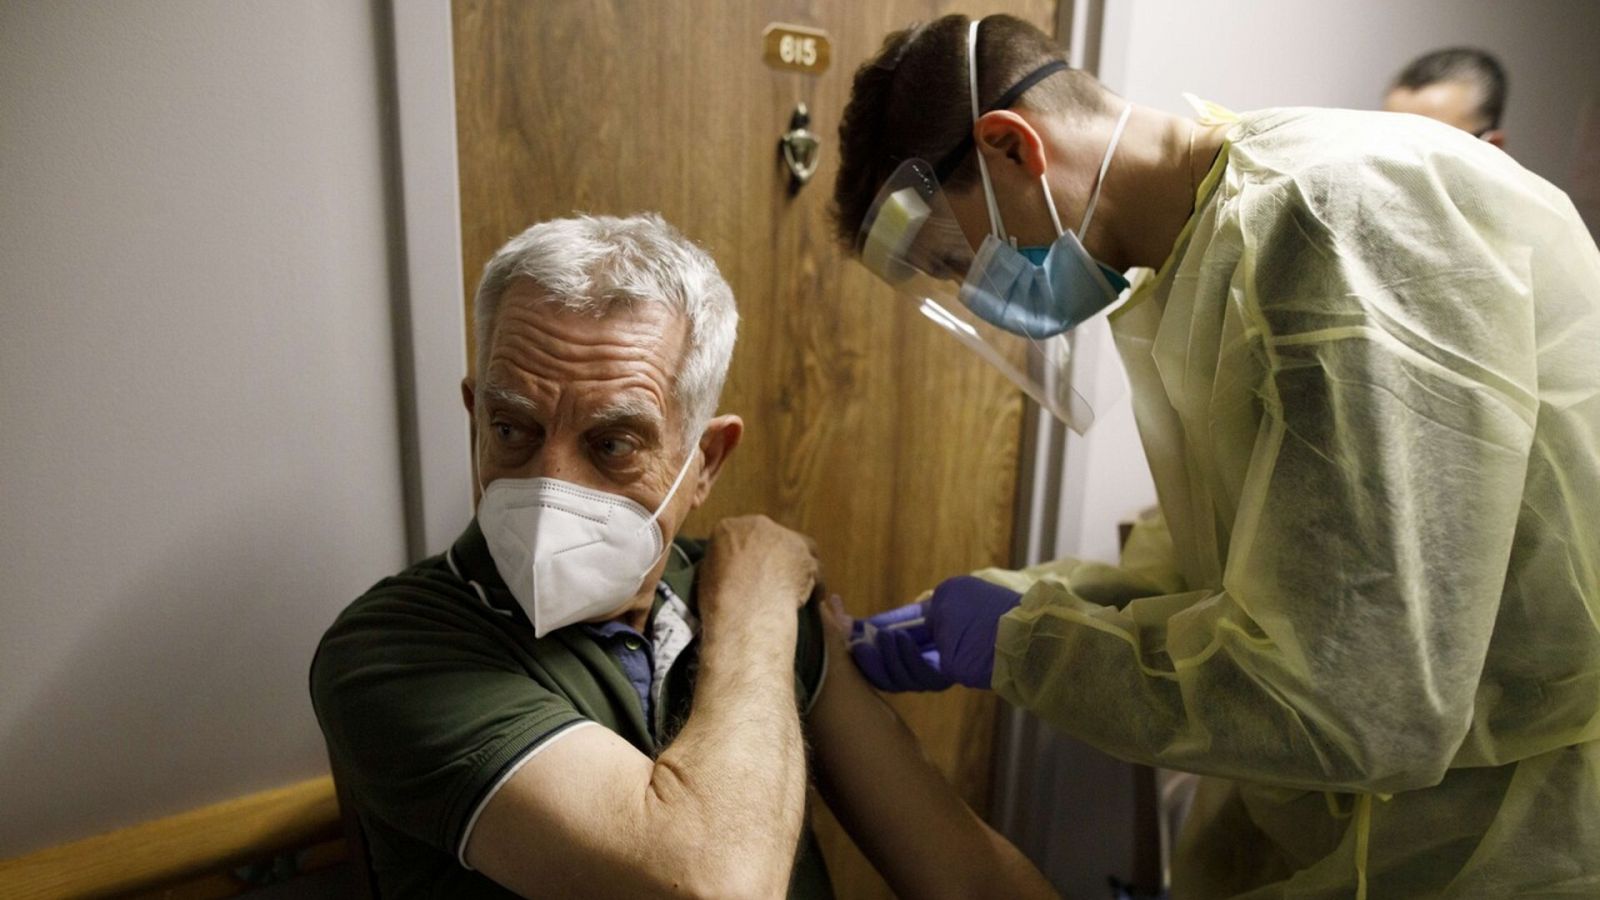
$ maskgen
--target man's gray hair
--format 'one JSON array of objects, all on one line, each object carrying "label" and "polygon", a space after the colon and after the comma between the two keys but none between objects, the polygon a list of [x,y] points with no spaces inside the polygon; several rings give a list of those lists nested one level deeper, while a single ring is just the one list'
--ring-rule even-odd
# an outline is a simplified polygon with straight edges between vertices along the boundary
[{"label": "man's gray hair", "polygon": [[653,212],[623,218],[587,215],[541,222],[508,241],[487,263],[475,294],[476,370],[480,379],[484,376],[499,303],[510,282],[522,276],[533,280],[549,301],[567,309],[603,316],[614,309],[645,303],[664,303],[687,323],[686,350],[673,382],[678,401],[685,413],[685,439],[693,440],[715,412],[735,344],[738,317],[732,291],[709,255]]}]

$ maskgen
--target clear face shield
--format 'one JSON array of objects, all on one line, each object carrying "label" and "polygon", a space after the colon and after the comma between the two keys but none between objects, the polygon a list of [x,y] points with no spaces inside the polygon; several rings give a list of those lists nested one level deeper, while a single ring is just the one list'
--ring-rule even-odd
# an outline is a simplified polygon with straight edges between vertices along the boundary
[{"label": "clear face shield", "polygon": [[868,269],[914,303],[928,320],[994,367],[1043,408],[1081,435],[1093,424],[1095,407],[1116,398],[1087,396],[1073,386],[1074,343],[1110,339],[1103,315],[1065,331],[1031,315],[1027,305],[1016,303],[1017,272],[987,256],[979,266],[980,253],[990,250],[990,242],[975,250],[966,237],[929,163],[918,158],[905,161],[886,181],[864,219],[855,250]]},{"label": "clear face shield", "polygon": [[[1093,424],[1096,409],[1104,410],[1121,395],[1122,381],[1095,377],[1089,369],[1099,352],[1113,353],[1107,318],[1101,314],[1127,285],[1122,275],[1098,263],[1081,244],[1080,235],[1087,232],[1105,175],[1131,109],[1125,106],[1107,145],[1083,219],[1076,232],[1061,226],[1047,180],[1041,175],[1041,189],[1058,237],[1049,247],[1020,248],[1007,237],[983,156],[978,157],[990,228],[979,247],[971,246],[939,181],[974,150],[970,137],[947,153],[937,166],[916,158],[906,160],[885,181],[863,221],[855,247],[860,259],[873,273],[914,302],[929,320],[998,370],[1048,412],[1081,435]],[[984,110],[977,105],[978,20],[969,26],[967,64],[973,123],[985,112],[1008,108],[1031,87],[1067,67],[1064,61],[1048,61],[1020,80]],[[1095,348],[1082,366],[1075,350]]]}]

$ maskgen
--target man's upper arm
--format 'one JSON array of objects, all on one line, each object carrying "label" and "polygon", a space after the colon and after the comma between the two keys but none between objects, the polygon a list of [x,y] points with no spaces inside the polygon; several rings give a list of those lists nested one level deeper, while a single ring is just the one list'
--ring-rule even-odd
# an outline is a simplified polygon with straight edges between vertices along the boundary
[{"label": "man's upper arm", "polygon": [[569,897],[655,895],[678,886],[657,859],[663,838],[650,827],[654,762],[618,735],[604,728],[580,727],[566,733],[531,755],[488,800],[467,840],[464,857],[468,865],[519,894]]},{"label": "man's upper arm", "polygon": [[505,638],[476,611],[417,596],[368,596],[347,611],[325,635],[312,666],[312,700],[338,777],[367,815],[455,857],[485,797],[510,768],[548,740],[585,720],[566,697],[532,679]]},{"label": "man's upper arm", "polygon": [[807,718],[807,733],[813,745],[817,782],[825,801],[856,843],[899,895],[931,898],[985,896],[1054,898],[1051,887],[1021,853],[983,823],[927,757],[913,734],[856,670],[837,634],[829,637],[831,657],[838,661],[820,690],[816,705]]}]

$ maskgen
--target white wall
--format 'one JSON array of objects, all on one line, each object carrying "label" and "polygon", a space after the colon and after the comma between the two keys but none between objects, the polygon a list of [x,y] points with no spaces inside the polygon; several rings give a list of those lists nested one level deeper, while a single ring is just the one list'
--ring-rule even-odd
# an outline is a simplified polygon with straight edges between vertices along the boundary
[{"label": "white wall", "polygon": [[381,29],[368,2],[217,2],[0,3],[0,589],[0,857],[322,773],[326,762],[307,699],[306,670],[316,639],[342,605],[405,560],[381,80]]}]

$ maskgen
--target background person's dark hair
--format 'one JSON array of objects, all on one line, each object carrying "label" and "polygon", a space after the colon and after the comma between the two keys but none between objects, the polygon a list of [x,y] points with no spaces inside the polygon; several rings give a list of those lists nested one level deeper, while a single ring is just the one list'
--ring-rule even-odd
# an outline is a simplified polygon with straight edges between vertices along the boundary
[{"label": "background person's dark hair", "polygon": [[[879,187],[906,158],[921,158],[934,165],[972,131],[967,59],[968,17],[955,14],[888,34],[878,53],[857,69],[840,127],[840,168],[835,184],[833,213],[837,232],[842,241],[851,246]],[[1043,63],[1064,58],[1063,50],[1048,36],[1029,23],[1008,15],[983,17],[977,47],[980,105],[987,105]],[[1052,75],[1025,92],[1013,106],[1050,113],[1097,112],[1104,108],[1102,87],[1088,74],[1073,69]],[[943,180],[946,187],[961,188],[978,177],[976,163],[970,154]]]},{"label": "background person's dark hair", "polygon": [[1480,49],[1458,47],[1438,50],[1415,59],[1397,76],[1392,87],[1415,91],[1440,82],[1460,82],[1472,85],[1479,99],[1478,112],[1485,123],[1483,131],[1494,130],[1500,127],[1506,101],[1508,83],[1504,69],[1492,55]]}]

